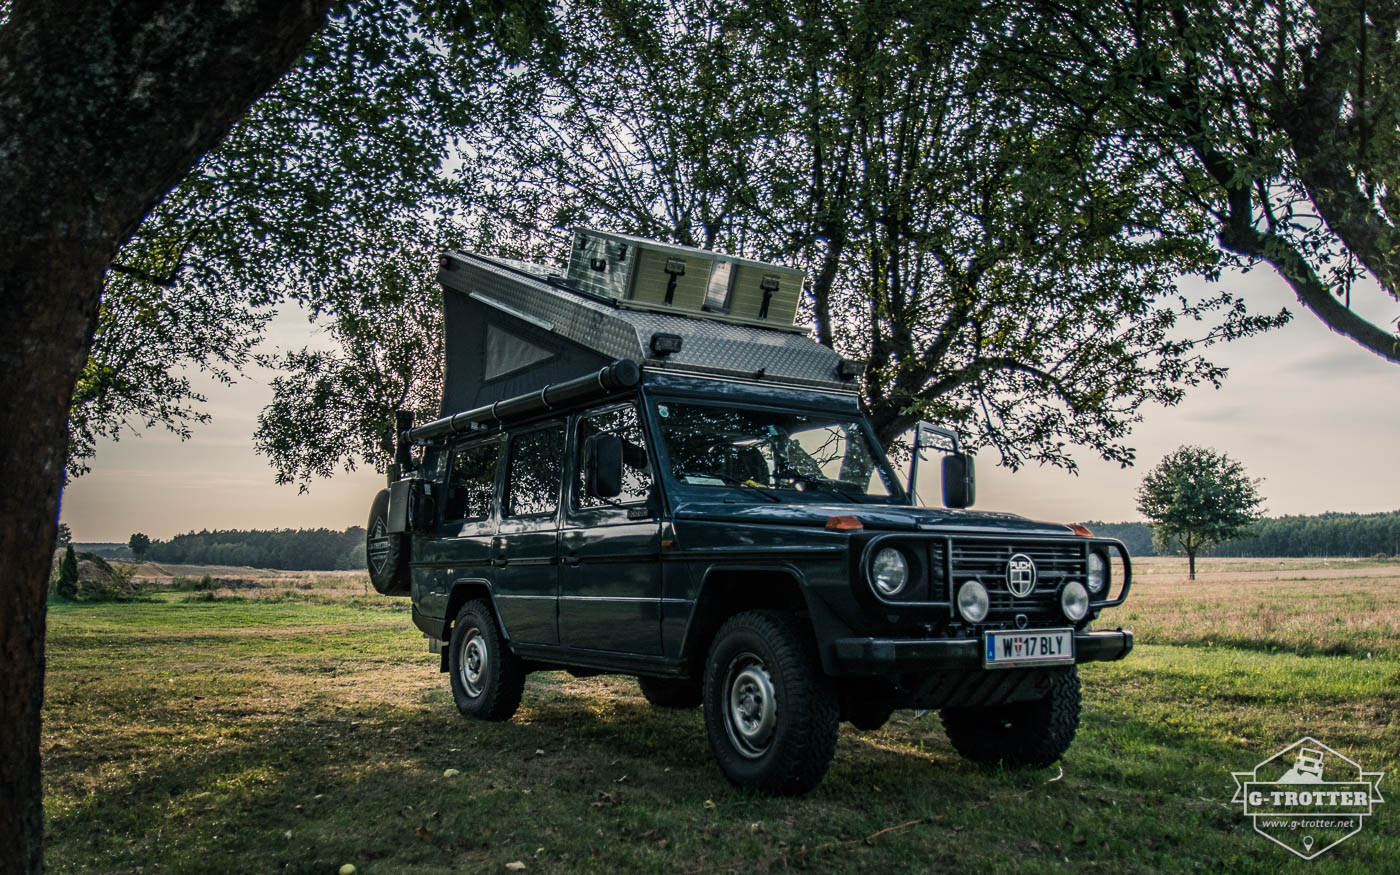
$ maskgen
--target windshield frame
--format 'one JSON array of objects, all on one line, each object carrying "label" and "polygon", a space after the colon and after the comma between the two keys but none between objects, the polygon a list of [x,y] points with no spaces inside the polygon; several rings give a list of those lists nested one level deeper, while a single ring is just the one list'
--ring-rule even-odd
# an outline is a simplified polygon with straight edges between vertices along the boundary
[{"label": "windshield frame", "polygon": [[[774,404],[727,398],[643,392],[642,397],[644,414],[658,460],[658,472],[667,493],[727,502],[738,500],[756,503],[823,503],[857,506],[868,505],[909,505],[908,493],[878,441],[868,420],[861,411],[843,407],[802,404],[794,399],[776,398]],[[693,406],[749,410],[757,412],[814,416],[847,422],[853,426],[852,433],[861,433],[876,465],[889,489],[889,495],[877,495],[858,490],[856,501],[835,491],[817,489],[801,490],[789,487],[697,484],[682,482],[674,476],[671,451],[657,407],[668,403]]]}]

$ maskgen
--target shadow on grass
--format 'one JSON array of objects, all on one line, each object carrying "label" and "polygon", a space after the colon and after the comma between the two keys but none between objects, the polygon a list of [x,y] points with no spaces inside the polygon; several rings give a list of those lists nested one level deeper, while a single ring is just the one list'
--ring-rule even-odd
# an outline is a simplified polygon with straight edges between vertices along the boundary
[{"label": "shadow on grass", "polygon": [[[700,712],[654,711],[621,679],[580,684],[548,677],[531,679],[523,708],[512,723],[492,724],[461,719],[443,689],[420,696],[421,705],[340,706],[331,699],[314,700],[286,712],[251,714],[232,726],[214,726],[227,716],[191,714],[188,702],[148,703],[118,751],[73,747],[50,757],[50,868],[54,871],[209,871],[235,867],[243,871],[325,872],[351,861],[361,873],[498,869],[511,860],[527,860],[531,871],[693,870],[711,866],[769,869],[836,854],[891,871],[979,860],[992,868],[1050,863],[1123,840],[1103,819],[1105,811],[1141,818],[1159,815],[1183,789],[1205,822],[1230,833],[1235,826],[1216,800],[1197,804],[1198,784],[1218,781],[1240,757],[1240,748],[1207,733],[1185,733],[1120,708],[1092,709],[1058,779],[1056,770],[984,770],[955,757],[934,715],[918,720],[904,711],[884,730],[861,734],[844,725],[836,761],[824,783],[803,799],[766,799],[734,791],[711,760]],[[1161,848],[1180,848],[1185,828],[1166,824]],[[910,821],[916,824],[869,845],[861,837]],[[1163,786],[1167,775],[1186,776],[1186,787]],[[976,832],[977,851],[955,848]]]}]

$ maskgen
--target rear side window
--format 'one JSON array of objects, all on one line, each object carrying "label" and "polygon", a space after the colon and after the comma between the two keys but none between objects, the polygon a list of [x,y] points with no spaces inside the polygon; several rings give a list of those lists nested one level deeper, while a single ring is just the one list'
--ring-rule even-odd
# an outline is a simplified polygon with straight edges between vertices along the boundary
[{"label": "rear side window", "polygon": [[490,516],[495,488],[495,478],[500,452],[500,444],[493,443],[458,449],[453,456],[444,516],[445,520],[465,520],[484,519]]},{"label": "rear side window", "polygon": [[[575,467],[577,508],[588,509],[625,504],[641,503],[647,500],[652,480],[645,442],[635,406],[629,405],[580,417],[578,424]],[[623,440],[623,468],[622,491],[614,500],[603,499],[588,495],[585,490],[584,445],[588,437],[601,433],[613,433]]]},{"label": "rear side window", "polygon": [[510,443],[510,457],[505,505],[505,516],[531,516],[551,514],[556,510],[560,488],[563,457],[563,427],[557,426],[513,436]]}]

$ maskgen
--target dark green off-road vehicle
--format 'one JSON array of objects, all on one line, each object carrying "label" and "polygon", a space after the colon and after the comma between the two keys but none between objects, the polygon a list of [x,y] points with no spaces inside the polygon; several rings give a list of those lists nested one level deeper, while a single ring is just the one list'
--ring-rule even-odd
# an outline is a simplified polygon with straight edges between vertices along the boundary
[{"label": "dark green off-road vehicle", "polygon": [[951,432],[920,424],[909,482],[930,450],[940,453],[944,509],[916,506],[857,405],[861,363],[845,360],[792,326],[803,276],[782,267],[581,229],[567,273],[460,252],[443,255],[441,275],[448,331],[443,417],[420,427],[401,420],[398,458],[368,520],[370,576],[381,593],[412,596],[412,619],[438,653],[464,715],[505,721],[517,710],[526,674],[538,670],[635,675],[648,701],[665,708],[703,707],[710,744],[725,775],[737,785],[769,793],[801,793],[819,782],[833,757],[840,720],[872,730],[899,708],[939,709],[950,740],[961,753],[978,762],[1041,766],[1057,761],[1071,743],[1081,713],[1077,662],[1121,659],[1133,646],[1131,631],[1090,630],[1099,613],[1124,601],[1131,568],[1122,544],[1073,527],[967,510],[974,493],[973,465]]}]

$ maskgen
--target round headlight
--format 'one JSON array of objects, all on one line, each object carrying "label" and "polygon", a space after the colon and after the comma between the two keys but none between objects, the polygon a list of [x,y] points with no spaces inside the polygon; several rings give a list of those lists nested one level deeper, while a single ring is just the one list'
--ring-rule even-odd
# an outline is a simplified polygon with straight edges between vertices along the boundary
[{"label": "round headlight", "polygon": [[1096,552],[1090,552],[1088,558],[1087,586],[1090,592],[1097,594],[1103,591],[1107,583],[1108,571],[1108,564],[1103,554]]},{"label": "round headlight", "polygon": [[968,622],[977,623],[985,619],[989,610],[989,599],[987,589],[979,582],[974,580],[965,582],[958,591],[957,598],[957,605],[959,612]]},{"label": "round headlight", "polygon": [[905,587],[909,577],[907,560],[899,550],[887,547],[880,550],[875,555],[871,568],[872,579],[878,591],[885,596],[895,596]]},{"label": "round headlight", "polygon": [[1061,592],[1060,600],[1063,613],[1070,620],[1076,622],[1084,618],[1087,613],[1089,604],[1089,598],[1084,586],[1076,581],[1072,581],[1064,586]]}]

